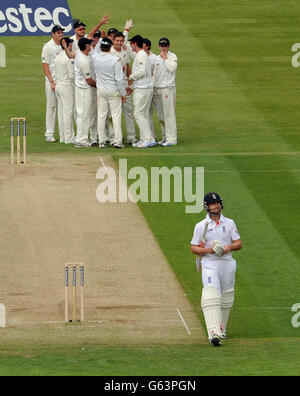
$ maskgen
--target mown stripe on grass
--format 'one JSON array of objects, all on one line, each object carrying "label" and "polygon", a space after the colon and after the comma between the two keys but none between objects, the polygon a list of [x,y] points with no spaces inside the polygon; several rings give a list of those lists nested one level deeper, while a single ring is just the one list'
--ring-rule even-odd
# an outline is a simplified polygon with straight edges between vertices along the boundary
[{"label": "mown stripe on grass", "polygon": [[[299,177],[295,179],[297,175],[287,172],[281,177],[276,174],[266,173],[258,178],[256,174],[239,172],[242,168],[254,166],[244,159],[234,157],[230,160],[236,168],[240,183],[236,183],[231,194],[233,198],[229,204],[234,212],[237,200],[239,200],[238,209],[244,243],[242,258],[243,263],[239,270],[240,281],[251,298],[245,298],[244,305],[252,306],[251,301],[255,302],[254,306],[276,306],[289,307],[298,302],[297,281],[299,249],[296,242],[297,236],[297,222],[300,212],[297,206],[299,194],[293,193],[299,183]],[[288,311],[276,312],[269,311],[259,313],[257,309],[252,310],[257,317],[245,314],[245,319],[251,317],[251,322],[259,318],[262,322],[257,324],[261,329],[260,333],[264,332],[270,336],[297,335],[296,331],[291,325],[292,314]],[[296,221],[292,222],[286,211],[286,207],[293,207]],[[231,174],[221,174],[224,180],[223,187]],[[285,164],[276,161],[278,166],[284,168]],[[253,333],[250,325],[249,331]]]},{"label": "mown stripe on grass", "polygon": [[[244,245],[243,250],[235,254],[238,264],[236,310],[233,310],[230,331],[232,337],[261,337],[287,335],[296,336],[295,330],[291,326],[291,313],[287,310],[279,310],[275,312],[271,310],[262,310],[261,307],[290,306],[297,302],[296,287],[296,277],[297,259],[293,252],[256,200],[256,195],[249,187],[245,179],[250,178],[259,182],[256,173],[239,173],[247,169],[255,171],[256,165],[274,168],[274,162],[269,162],[262,158],[262,163],[256,164],[256,157],[250,164],[247,157],[233,157],[239,161],[234,168],[231,157],[207,157],[206,161],[198,162],[195,156],[187,162],[186,158],[141,158],[137,159],[132,156],[129,160],[129,167],[138,165],[143,166],[149,170],[151,166],[192,166],[197,165],[205,167],[205,191],[215,190],[220,192],[224,200],[225,207],[224,212],[225,216],[234,218],[240,231]],[[204,217],[204,213],[196,215],[185,215],[184,204],[166,203],[141,203],[141,208],[163,251],[193,304],[200,317],[201,278],[195,273],[194,259],[189,250],[194,225]],[[266,172],[261,181],[262,185],[266,186],[266,181],[270,176],[275,178],[279,175]],[[281,274],[283,256],[291,270]],[[232,170],[229,172],[210,172],[213,168]],[[239,307],[249,307],[249,310],[239,310]],[[280,245],[280,255],[277,249]],[[294,165],[290,162],[288,166]]]},{"label": "mown stripe on grass", "polygon": [[[274,62],[267,62],[262,58],[275,56],[274,49],[269,44],[274,38],[271,26],[267,35],[263,38],[259,31],[253,33],[251,26],[243,26],[243,35],[239,34],[240,30],[223,23],[228,17],[232,19],[249,18],[249,9],[251,9],[251,16],[259,20],[258,29],[262,27],[262,17],[268,15],[258,3],[236,7],[236,2],[218,2],[218,7],[207,8],[206,4],[199,4],[195,1],[191,2],[189,7],[178,7],[175,2],[169,1],[169,5],[173,8],[181,21],[189,31],[189,38],[198,56],[190,59],[190,74],[186,73],[185,79],[186,95],[189,109],[188,113],[194,121],[194,125],[190,122],[190,127],[199,130],[198,140],[207,138],[214,144],[221,142],[226,146],[239,147],[244,144],[247,139],[249,148],[258,147],[263,151],[269,149],[275,151],[299,146],[297,117],[297,111],[294,98],[291,98],[291,89],[297,83],[298,79],[290,63],[274,64]],[[291,40],[294,34],[287,25],[288,33],[284,35],[278,26],[279,38],[276,44],[280,55],[285,55],[291,48],[285,48],[286,40],[290,33]],[[235,58],[241,59],[245,55],[260,62],[255,64],[233,62]],[[277,15],[283,4],[275,4],[270,5],[271,15]],[[194,64],[197,64],[198,78],[191,79]],[[195,90],[198,94],[198,100],[193,102],[191,92]],[[203,57],[210,60],[209,64],[201,61]],[[189,58],[188,51],[184,55]],[[287,12],[293,17],[292,11]],[[258,40],[253,40],[253,35]]]}]

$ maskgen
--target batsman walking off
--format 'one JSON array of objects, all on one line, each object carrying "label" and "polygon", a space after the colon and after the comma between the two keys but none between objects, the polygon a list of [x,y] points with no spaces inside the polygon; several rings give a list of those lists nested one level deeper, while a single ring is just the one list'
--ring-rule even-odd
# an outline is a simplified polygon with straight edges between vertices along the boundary
[{"label": "batsman walking off", "polygon": [[202,278],[203,286],[201,304],[206,324],[209,340],[214,346],[221,346],[221,339],[226,339],[226,330],[230,312],[234,302],[234,291],[236,267],[236,262],[232,256],[232,251],[236,251],[242,249],[242,244],[240,236],[234,221],[222,215],[223,202],[220,196],[216,193],[207,193],[204,198],[204,202],[203,206],[208,213],[204,220],[196,224],[192,241],[191,242],[191,252],[196,255],[201,259]]}]

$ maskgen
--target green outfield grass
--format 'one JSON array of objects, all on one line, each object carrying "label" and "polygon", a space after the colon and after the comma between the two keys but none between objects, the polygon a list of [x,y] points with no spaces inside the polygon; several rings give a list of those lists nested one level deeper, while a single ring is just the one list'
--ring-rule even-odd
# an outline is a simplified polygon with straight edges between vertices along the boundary
[{"label": "green outfield grass", "polygon": [[[177,108],[179,143],[177,147],[135,151],[131,148],[117,152],[109,148],[103,153],[112,155],[116,162],[121,158],[127,158],[129,167],[142,166],[149,170],[153,166],[205,167],[205,191],[214,190],[220,193],[224,201],[224,214],[236,221],[244,245],[243,250],[235,254],[238,264],[235,305],[230,322],[230,338],[224,347],[216,350],[207,345],[149,345],[133,347],[100,345],[82,351],[80,345],[65,349],[52,346],[26,345],[22,348],[9,345],[0,347],[0,374],[51,375],[263,375],[298,375],[300,328],[291,327],[292,305],[300,302],[299,289],[299,257],[300,139],[299,135],[300,113],[300,70],[291,66],[292,45],[300,40],[300,28],[298,22],[300,5],[290,0],[267,1],[253,0],[203,1],[155,0],[145,3],[128,0],[125,11],[114,3],[106,9],[99,8],[97,0],[90,0],[87,11],[79,1],[69,0],[73,16],[83,18],[91,28],[104,12],[111,13],[111,26],[122,27],[126,18],[133,17],[135,24],[134,33],[144,35],[153,41],[153,52],[157,52],[157,40],[164,35],[170,37],[173,51],[178,55],[179,61],[177,84],[178,95]],[[46,38],[0,38],[7,47],[7,69],[0,69],[1,102],[0,121],[0,155],[9,153],[9,121],[11,116],[27,116],[29,123],[28,151],[35,153],[74,153],[84,156],[100,149],[94,148],[77,151],[72,147],[44,143],[44,110],[43,77],[40,61],[41,46]],[[195,269],[194,259],[189,250],[195,223],[204,218],[205,214],[185,214],[185,202],[168,204],[142,203],[140,207],[162,249],[199,316],[199,320],[203,321],[200,310],[201,280]]]},{"label": "green outfield grass", "polygon": [[286,338],[282,340],[277,339],[247,340],[233,340],[227,342],[227,346],[216,350],[208,346],[202,346],[196,345],[189,347],[183,345],[163,346],[126,347],[114,346],[90,346],[83,349],[81,345],[72,347],[58,348],[40,346],[22,349],[14,348],[13,351],[7,348],[1,348],[0,361],[1,375],[26,375],[43,376],[48,375],[55,376],[60,375],[77,376],[81,375],[90,376],[131,376],[135,375],[142,376],[220,376],[224,375],[231,376],[241,375],[245,376],[276,375],[295,376],[300,374],[298,364],[299,346],[294,339]]}]

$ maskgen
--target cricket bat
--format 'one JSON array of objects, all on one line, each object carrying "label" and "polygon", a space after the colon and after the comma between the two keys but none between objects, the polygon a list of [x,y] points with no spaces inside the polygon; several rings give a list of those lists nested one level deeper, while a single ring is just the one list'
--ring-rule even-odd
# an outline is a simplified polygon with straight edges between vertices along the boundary
[{"label": "cricket bat", "polygon": [[[202,234],[201,239],[200,247],[204,247],[206,239],[206,234],[209,223],[207,220],[205,223],[204,229]],[[201,273],[201,259],[202,257],[197,256],[196,260],[196,264],[197,272]]]}]

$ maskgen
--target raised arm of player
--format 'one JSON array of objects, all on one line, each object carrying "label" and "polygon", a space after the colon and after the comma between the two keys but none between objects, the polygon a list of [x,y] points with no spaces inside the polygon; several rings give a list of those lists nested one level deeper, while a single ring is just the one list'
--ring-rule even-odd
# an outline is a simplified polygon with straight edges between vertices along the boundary
[{"label": "raised arm of player", "polygon": [[65,51],[67,56],[71,59],[75,58],[76,54],[76,52],[72,52],[68,47],[65,41],[66,40],[62,40],[62,45]]},{"label": "raised arm of player", "polygon": [[125,41],[124,42],[126,46],[128,43],[128,38],[129,32],[134,26],[132,19],[128,19],[130,20],[126,20],[126,21],[123,34],[124,34],[125,38]]},{"label": "raised arm of player", "polygon": [[95,34],[103,25],[108,24],[110,20],[110,16],[106,14],[107,15],[103,15],[101,19],[94,28],[90,31],[88,35],[88,39],[93,39]]}]

